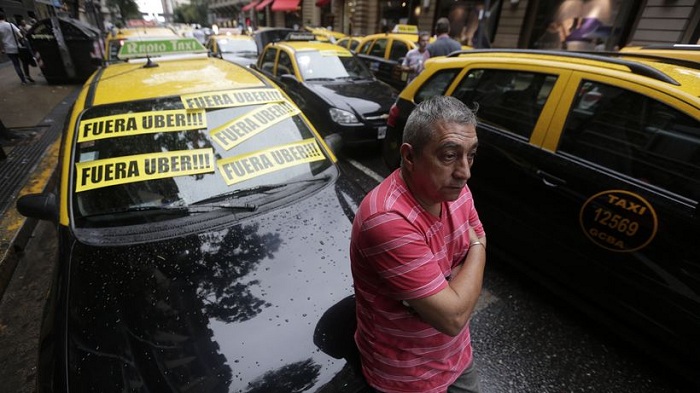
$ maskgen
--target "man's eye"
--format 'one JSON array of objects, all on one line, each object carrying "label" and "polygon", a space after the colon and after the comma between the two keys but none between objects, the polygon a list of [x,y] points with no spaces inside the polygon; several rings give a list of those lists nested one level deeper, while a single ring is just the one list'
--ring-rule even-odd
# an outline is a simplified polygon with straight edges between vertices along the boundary
[{"label": "man's eye", "polygon": [[446,161],[453,161],[456,159],[457,155],[453,153],[447,153],[443,155],[443,160]]}]

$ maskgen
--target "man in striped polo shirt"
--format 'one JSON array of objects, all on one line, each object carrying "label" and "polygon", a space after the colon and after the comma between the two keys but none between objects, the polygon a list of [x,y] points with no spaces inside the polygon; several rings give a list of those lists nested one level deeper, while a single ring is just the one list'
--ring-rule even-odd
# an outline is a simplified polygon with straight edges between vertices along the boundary
[{"label": "man in striped polo shirt", "polygon": [[353,224],[350,253],[357,309],[357,327],[355,338],[361,357],[363,375],[372,388],[382,393],[403,393],[480,392],[477,370],[473,367],[469,320],[481,291],[485,261],[485,234],[467,184],[477,148],[476,121],[474,113],[460,101],[452,97],[436,96],[418,104],[408,119],[400,152],[402,159],[401,166],[365,197],[358,210]]}]

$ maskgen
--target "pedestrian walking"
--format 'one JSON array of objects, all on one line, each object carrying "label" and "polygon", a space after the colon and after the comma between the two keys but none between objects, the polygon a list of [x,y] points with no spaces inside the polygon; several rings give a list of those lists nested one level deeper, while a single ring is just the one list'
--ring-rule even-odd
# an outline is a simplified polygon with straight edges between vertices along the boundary
[{"label": "pedestrian walking", "polygon": [[455,51],[461,50],[461,44],[457,41],[449,36],[450,30],[450,22],[448,18],[442,17],[437,20],[435,30],[437,37],[435,41],[428,45],[427,49],[430,55],[430,57],[445,56]]},{"label": "pedestrian walking", "polygon": [[408,72],[407,85],[424,69],[424,63],[431,57],[427,50],[427,46],[429,42],[430,34],[427,32],[421,32],[419,35],[419,39],[417,43],[418,47],[409,51],[406,55],[402,63],[402,70]]},{"label": "pedestrian walking", "polygon": [[[25,39],[20,29],[13,24],[6,21],[6,17],[4,12],[0,11],[0,42],[2,45],[1,51],[9,58],[13,65],[17,74],[19,77],[23,85],[27,84],[27,80],[20,66],[20,51],[19,38]],[[30,77],[29,81],[33,81]]]}]

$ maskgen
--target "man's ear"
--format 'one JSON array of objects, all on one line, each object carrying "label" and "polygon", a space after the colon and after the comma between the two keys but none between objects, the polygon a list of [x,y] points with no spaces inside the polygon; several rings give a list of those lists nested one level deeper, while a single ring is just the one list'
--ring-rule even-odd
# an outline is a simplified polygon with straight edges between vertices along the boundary
[{"label": "man's ear", "polygon": [[413,149],[411,145],[407,143],[403,143],[400,147],[400,154],[402,162],[409,169],[413,167],[414,163],[414,154]]}]

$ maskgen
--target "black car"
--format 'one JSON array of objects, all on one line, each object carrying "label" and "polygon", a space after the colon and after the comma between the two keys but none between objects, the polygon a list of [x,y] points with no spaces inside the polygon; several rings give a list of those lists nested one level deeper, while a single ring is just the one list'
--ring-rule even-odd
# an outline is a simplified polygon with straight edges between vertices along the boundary
[{"label": "black car", "polygon": [[64,134],[58,191],[21,197],[17,209],[27,216],[55,221],[58,227],[59,254],[41,328],[38,380],[39,392],[288,392],[343,391],[334,384],[349,373],[347,364],[320,351],[315,343],[315,325],[330,306],[352,294],[347,247],[353,214],[363,193],[340,173],[333,154],[294,104],[272,82],[254,70],[201,54],[114,64],[100,70],[86,84],[74,106]]},{"label": "black car", "polygon": [[277,82],[294,101],[324,137],[339,136],[342,144],[346,146],[365,144],[377,144],[385,137],[388,112],[397,96],[396,91],[388,85],[376,79],[360,60],[348,50],[337,45],[309,40],[302,33],[299,40],[287,40],[267,45],[259,57],[256,68]]}]

